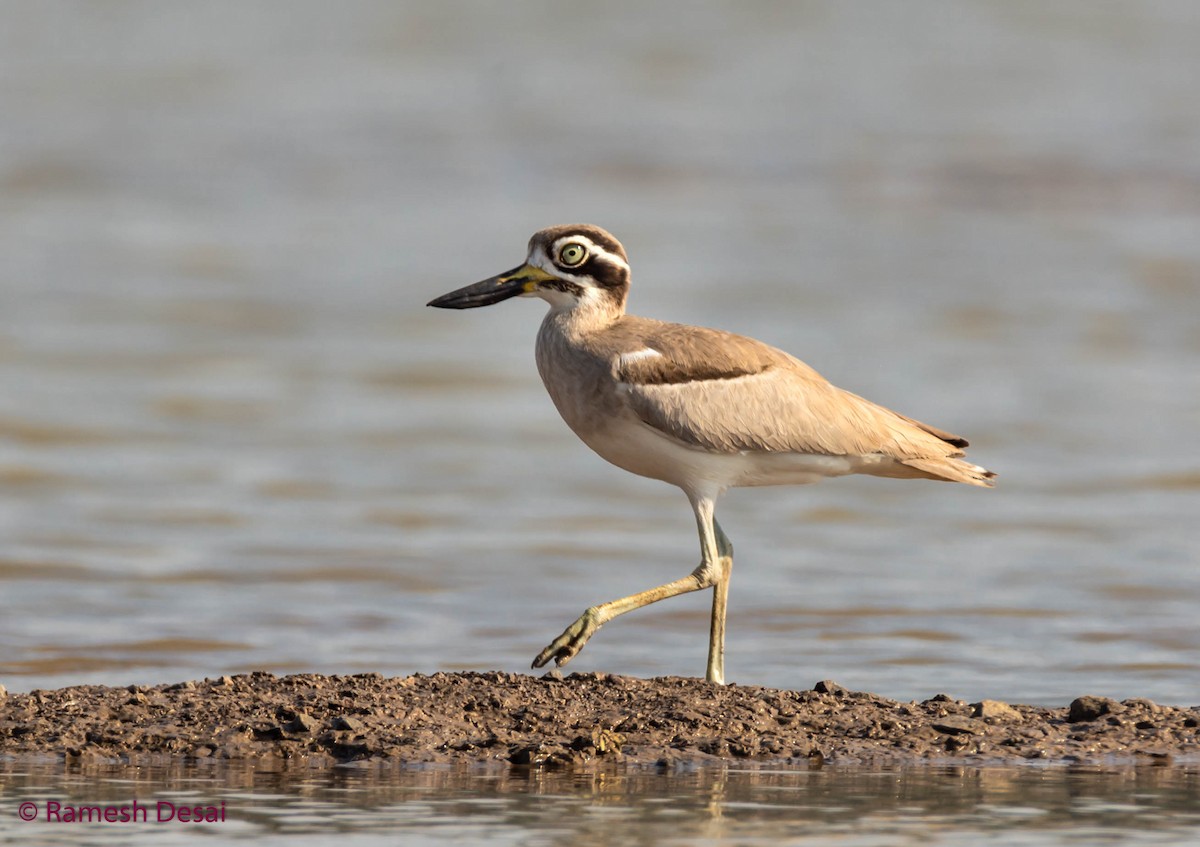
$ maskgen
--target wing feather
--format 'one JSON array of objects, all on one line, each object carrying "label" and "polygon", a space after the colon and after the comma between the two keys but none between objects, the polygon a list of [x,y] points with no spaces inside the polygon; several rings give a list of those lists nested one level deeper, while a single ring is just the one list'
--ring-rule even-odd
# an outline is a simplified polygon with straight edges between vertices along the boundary
[{"label": "wing feather", "polygon": [[620,357],[614,365],[620,385],[636,415],[646,424],[687,445],[714,452],[783,452],[832,455],[883,456],[902,462],[909,459],[942,461],[963,455],[964,439],[894,412],[830,384],[813,369],[785,353],[753,339],[716,330],[659,323],[639,336],[646,349],[661,354]]}]

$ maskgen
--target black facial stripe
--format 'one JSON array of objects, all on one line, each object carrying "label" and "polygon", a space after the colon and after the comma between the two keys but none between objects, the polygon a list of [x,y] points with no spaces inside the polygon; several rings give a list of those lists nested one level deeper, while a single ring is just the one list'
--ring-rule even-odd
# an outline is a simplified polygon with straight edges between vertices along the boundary
[{"label": "black facial stripe", "polygon": [[570,294],[578,299],[584,297],[584,290],[582,286],[570,281],[554,278],[539,283],[539,287],[549,289],[555,290]]}]

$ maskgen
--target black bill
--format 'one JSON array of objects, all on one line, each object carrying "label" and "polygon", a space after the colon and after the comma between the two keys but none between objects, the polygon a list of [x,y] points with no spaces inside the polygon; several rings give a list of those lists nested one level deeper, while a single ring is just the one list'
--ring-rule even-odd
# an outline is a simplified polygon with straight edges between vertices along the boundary
[{"label": "black bill", "polygon": [[452,309],[467,309],[491,305],[532,291],[537,282],[547,277],[544,272],[528,265],[522,265],[507,272],[448,293],[434,299],[426,305],[433,307]]}]

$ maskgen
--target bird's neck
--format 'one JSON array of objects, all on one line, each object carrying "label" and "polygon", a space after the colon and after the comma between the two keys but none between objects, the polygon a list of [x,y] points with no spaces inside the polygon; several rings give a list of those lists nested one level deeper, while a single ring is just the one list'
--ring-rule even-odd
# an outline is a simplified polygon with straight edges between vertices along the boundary
[{"label": "bird's neck", "polygon": [[588,297],[574,301],[568,308],[552,308],[545,320],[555,323],[561,332],[568,335],[584,334],[606,328],[621,318],[625,313],[624,297],[601,296]]}]

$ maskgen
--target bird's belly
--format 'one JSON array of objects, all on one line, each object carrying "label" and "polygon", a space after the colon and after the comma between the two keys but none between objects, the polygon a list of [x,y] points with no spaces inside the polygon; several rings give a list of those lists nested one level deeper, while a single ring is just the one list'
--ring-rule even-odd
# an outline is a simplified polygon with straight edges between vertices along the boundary
[{"label": "bird's belly", "polygon": [[664,481],[688,490],[712,487],[722,489],[733,487],[815,483],[824,478],[856,473],[855,462],[849,457],[810,454],[749,452],[717,453],[686,446],[662,434],[637,419],[623,418],[600,428],[576,429],[576,433],[590,448],[607,461],[632,473]]}]

